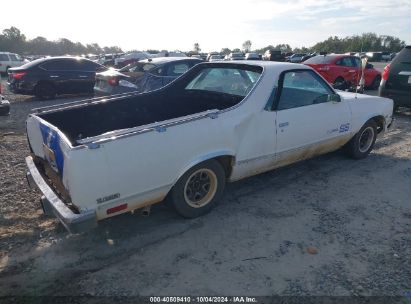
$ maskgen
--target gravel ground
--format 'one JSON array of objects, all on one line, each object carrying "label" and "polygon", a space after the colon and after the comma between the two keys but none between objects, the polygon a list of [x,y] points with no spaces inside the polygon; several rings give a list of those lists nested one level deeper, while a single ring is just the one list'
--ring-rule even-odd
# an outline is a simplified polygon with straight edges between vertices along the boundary
[{"label": "gravel ground", "polygon": [[[11,295],[190,295],[320,295],[343,296],[348,295],[403,296],[411,291],[411,112],[404,109],[398,114],[396,128],[377,142],[375,149],[367,159],[359,161],[350,160],[341,152],[332,153],[282,169],[228,185],[225,197],[221,205],[204,217],[192,220],[183,220],[164,204],[153,208],[151,217],[142,217],[139,213],[122,215],[100,222],[98,229],[79,235],[68,235],[58,222],[43,215],[39,203],[39,193],[28,189],[26,183],[24,158],[28,153],[24,131],[24,119],[31,108],[53,103],[36,101],[29,97],[9,95],[12,106],[11,116],[0,120],[0,296]],[[74,99],[63,97],[57,102],[66,102]]]}]

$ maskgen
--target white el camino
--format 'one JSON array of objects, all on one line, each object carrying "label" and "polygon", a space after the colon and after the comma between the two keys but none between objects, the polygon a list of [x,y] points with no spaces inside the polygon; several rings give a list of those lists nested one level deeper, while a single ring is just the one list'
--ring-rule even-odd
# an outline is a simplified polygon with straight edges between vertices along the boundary
[{"label": "white el camino", "polygon": [[41,201],[45,213],[56,216],[70,232],[75,233],[95,227],[99,220],[160,202],[167,197],[172,201],[177,212],[187,218],[200,216],[212,209],[222,197],[226,182],[231,182],[342,148],[353,158],[361,159],[369,154],[379,133],[386,131],[392,123],[393,103],[390,99],[336,91],[319,75],[308,66],[288,63],[234,61],[199,64],[162,89],[146,93],[131,93],[104,98],[98,98],[35,110],[27,119],[27,132],[31,155],[26,158],[29,171],[27,175],[30,185],[39,187],[43,194]]}]

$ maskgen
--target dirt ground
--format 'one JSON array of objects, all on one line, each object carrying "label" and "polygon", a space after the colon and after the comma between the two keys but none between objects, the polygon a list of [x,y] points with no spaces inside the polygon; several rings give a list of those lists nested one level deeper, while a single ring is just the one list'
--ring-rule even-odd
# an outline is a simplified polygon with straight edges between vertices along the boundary
[{"label": "dirt ground", "polygon": [[[139,213],[122,215],[100,222],[99,227],[87,233],[70,236],[55,219],[45,217],[40,208],[38,192],[30,190],[26,183],[24,158],[28,153],[24,131],[24,119],[31,108],[48,104],[21,96],[9,95],[13,109],[10,118],[0,118],[0,296],[13,295],[225,295],[342,295],[406,296],[411,290],[411,113],[403,108],[397,115],[396,129],[378,140],[374,150],[367,159],[356,161],[348,158],[341,152],[332,153],[304,162],[228,185],[225,196],[221,204],[208,215],[194,220],[183,219],[165,205],[153,207],[151,217],[142,217]],[[70,97],[57,100],[61,102],[74,99]]]}]

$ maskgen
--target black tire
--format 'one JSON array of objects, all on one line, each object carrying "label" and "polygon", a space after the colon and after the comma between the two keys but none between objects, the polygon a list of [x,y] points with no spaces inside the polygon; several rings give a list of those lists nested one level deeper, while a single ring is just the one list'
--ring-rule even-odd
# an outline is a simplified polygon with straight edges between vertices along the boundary
[{"label": "black tire", "polygon": [[37,85],[35,89],[35,94],[37,98],[41,100],[44,99],[53,99],[55,98],[57,93],[55,88],[52,84],[48,83],[41,83]]},{"label": "black tire", "polygon": [[377,75],[374,79],[371,86],[371,89],[378,89],[380,85],[381,80],[381,76]]},{"label": "black tire", "polygon": [[373,120],[368,120],[363,126],[360,130],[347,144],[345,148],[349,156],[355,159],[362,159],[366,157],[370,153],[373,148],[377,135],[377,123]]},{"label": "black tire", "polygon": [[225,186],[226,178],[224,169],[218,161],[214,160],[209,160],[195,166],[189,170],[180,178],[171,191],[170,196],[171,201],[177,213],[186,218],[195,218],[203,215],[209,212],[219,201],[223,195]]},{"label": "black tire", "polygon": [[343,90],[347,89],[347,82],[343,79],[345,78],[339,77],[337,77],[333,84],[333,87],[336,89]]},{"label": "black tire", "polygon": [[11,67],[7,66],[6,68],[6,72],[5,72],[7,76],[8,74],[8,72]]}]

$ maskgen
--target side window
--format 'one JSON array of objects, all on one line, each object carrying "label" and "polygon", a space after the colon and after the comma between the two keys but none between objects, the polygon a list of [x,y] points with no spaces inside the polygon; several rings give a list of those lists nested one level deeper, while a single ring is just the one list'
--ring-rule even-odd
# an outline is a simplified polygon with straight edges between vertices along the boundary
[{"label": "side window", "polygon": [[354,65],[356,68],[360,68],[361,66],[361,59],[357,57],[351,57],[351,61],[352,60]]},{"label": "side window", "polygon": [[327,102],[328,100],[328,95],[333,93],[329,86],[317,75],[312,71],[306,70],[308,71],[291,71],[284,74],[283,82],[278,105],[277,110],[282,110],[306,106]]},{"label": "side window", "polygon": [[84,71],[89,71],[93,72],[97,70],[97,69],[101,66],[91,61],[86,60],[82,60],[80,61],[81,65],[81,70]]},{"label": "side window", "polygon": [[355,63],[353,61],[352,62],[350,57],[345,57],[341,59],[336,62],[337,65],[349,67],[354,67],[355,65]]},{"label": "side window", "polygon": [[9,58],[7,54],[0,54],[0,61],[9,61]]},{"label": "side window", "polygon": [[46,70],[51,71],[60,71],[73,70],[77,67],[74,64],[74,62],[70,60],[61,59],[59,60],[54,60],[48,61],[42,64],[41,67]]},{"label": "side window", "polygon": [[190,69],[188,68],[190,68],[188,63],[174,63],[167,66],[166,76],[170,76],[174,77],[179,76],[183,74],[187,71]]},{"label": "side window", "polygon": [[19,61],[19,60],[16,55],[12,54],[9,54],[9,56],[12,62],[13,61]]}]

